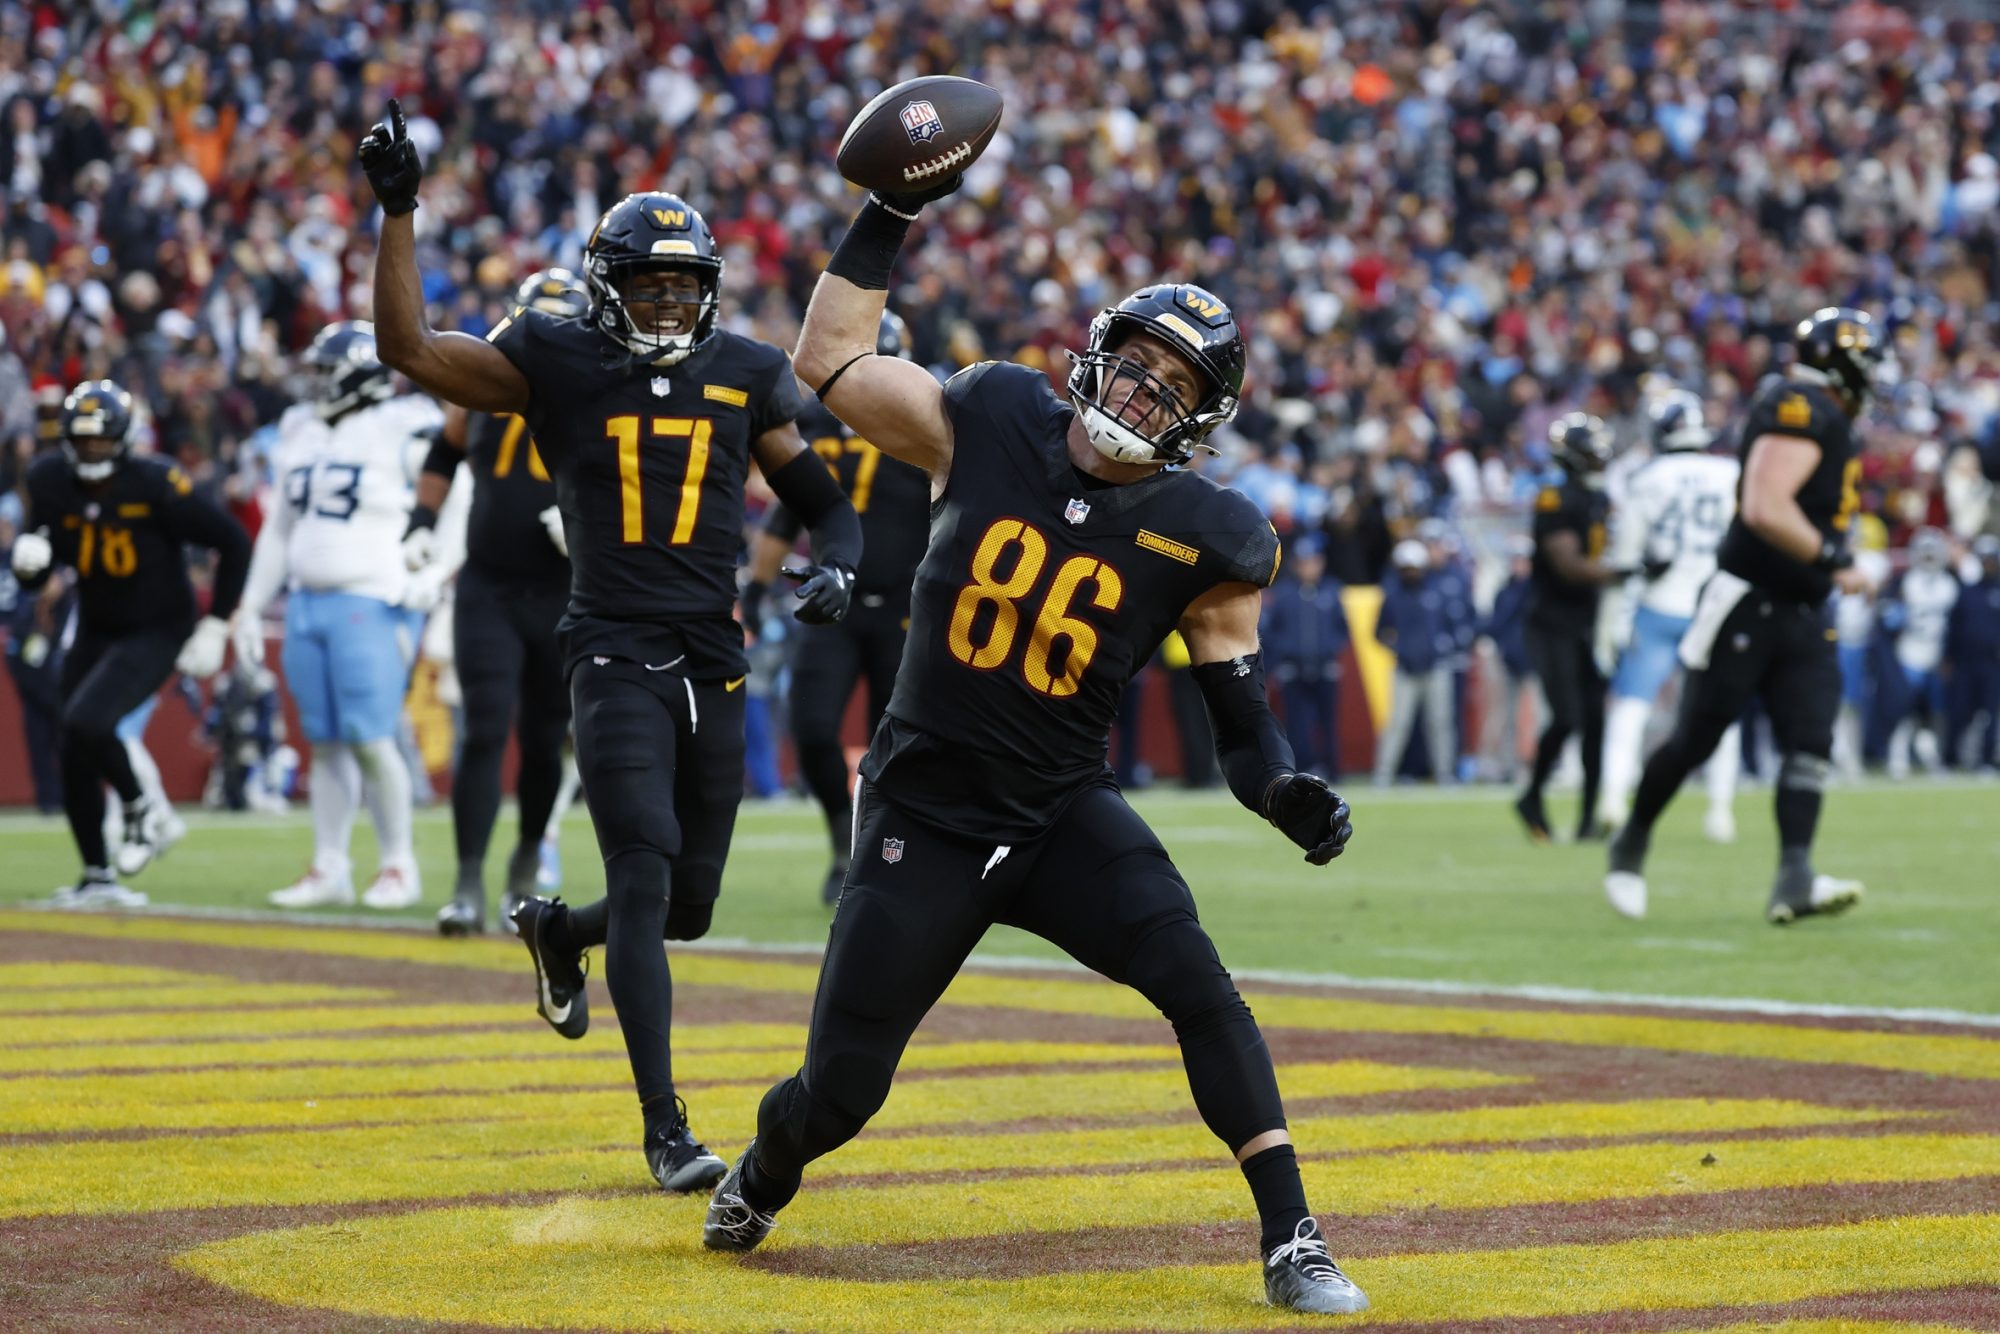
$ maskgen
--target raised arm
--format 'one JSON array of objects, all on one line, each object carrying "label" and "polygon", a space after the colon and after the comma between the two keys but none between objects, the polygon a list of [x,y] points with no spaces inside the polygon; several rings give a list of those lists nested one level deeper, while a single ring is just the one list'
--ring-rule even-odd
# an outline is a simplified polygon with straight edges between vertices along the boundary
[{"label": "raised arm", "polygon": [[399,102],[390,99],[385,120],[374,125],[358,146],[361,163],[384,213],[374,271],[374,318],[378,352],[382,362],[406,375],[434,397],[472,409],[500,413],[525,411],[529,398],[529,382],[499,348],[465,334],[433,331],[425,321],[420,274],[415,260],[413,219],[422,172],[421,160],[409,139]]},{"label": "raised arm", "polygon": [[[882,198],[872,194],[863,205],[817,283],[806,312],[793,364],[799,377],[843,423],[887,453],[931,473],[934,493],[941,490],[950,467],[953,435],[940,386],[924,367],[896,358],[874,354],[894,260],[923,203],[935,194]],[[957,188],[955,178],[938,194]]]}]

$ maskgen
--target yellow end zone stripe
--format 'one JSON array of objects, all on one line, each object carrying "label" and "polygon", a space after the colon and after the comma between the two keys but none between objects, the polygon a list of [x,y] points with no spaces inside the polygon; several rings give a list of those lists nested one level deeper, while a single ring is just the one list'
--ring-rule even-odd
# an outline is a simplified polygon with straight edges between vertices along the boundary
[{"label": "yellow end zone stripe", "polygon": [[21,989],[39,991],[95,986],[178,985],[234,981],[218,975],[142,966],[68,961],[64,962],[0,964],[0,992]]},{"label": "yellow end zone stripe", "polygon": [[394,996],[393,990],[316,984],[246,983],[233,981],[218,985],[180,984],[42,991],[16,990],[0,994],[0,1019],[77,1010],[131,1011],[136,1010],[250,1008],[343,1000],[380,1001]]},{"label": "yellow end zone stripe", "polygon": [[[471,1208],[344,1220],[336,1225],[256,1234],[203,1245],[176,1262],[208,1279],[270,1301],[373,1317],[536,1326],[764,1331],[811,1328],[837,1334],[894,1328],[1040,1332],[1080,1328],[1191,1330],[1298,1327],[1299,1316],[1264,1307],[1255,1263],[1055,1274],[1018,1279],[951,1278],[862,1283],[769,1271],[700,1251],[700,1206],[633,1196],[529,1208]],[[1345,1264],[1374,1302],[1370,1313],[1341,1321],[1342,1328],[1393,1322],[1463,1323],[1567,1315],[1768,1305],[1853,1293],[1883,1293],[2000,1281],[2000,1214],[1895,1218],[1827,1228],[1750,1231],[1610,1244],[1404,1255]]]}]

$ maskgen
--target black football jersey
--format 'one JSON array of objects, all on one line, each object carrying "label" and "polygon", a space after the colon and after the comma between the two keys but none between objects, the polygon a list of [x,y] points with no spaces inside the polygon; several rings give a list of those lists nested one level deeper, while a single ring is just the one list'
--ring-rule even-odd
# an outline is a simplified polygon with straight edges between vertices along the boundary
[{"label": "black football jersey", "polygon": [[633,362],[621,347],[587,322],[518,310],[488,335],[530,382],[530,402],[522,416],[556,488],[572,565],[570,604],[560,626],[567,661],[600,654],[658,665],[683,659],[681,670],[696,680],[726,679],[746,673],[741,629],[734,619],[736,560],[743,544],[744,496],[752,440],[795,419],[802,401],[788,356],[776,347],[721,330],[693,355],[670,367]]},{"label": "black football jersey", "polygon": [[1594,560],[1602,556],[1606,543],[1609,502],[1604,493],[1567,477],[1561,485],[1544,487],[1537,497],[1533,521],[1534,550],[1527,615],[1528,623],[1544,629],[1589,631],[1594,625],[1600,591],[1596,585],[1575,583],[1559,576],[1548,556],[1549,539],[1562,531],[1576,534],[1583,555]]},{"label": "black football jersey", "polygon": [[1075,794],[1106,771],[1107,736],[1124,688],[1199,595],[1225,581],[1268,586],[1280,561],[1277,534],[1250,500],[1191,471],[1165,471],[1128,485],[1088,484],[1069,461],[1065,439],[1075,414],[1040,371],[989,361],[960,372],[945,385],[945,403],[954,428],[953,460],[914,585],[909,636],[891,701],[861,770],[892,803],[939,828],[996,843],[1024,842],[1046,829]]},{"label": "black football jersey", "polygon": [[[922,469],[887,455],[846,427],[816,400],[809,400],[797,423],[807,444],[827,463],[861,519],[864,543],[862,561],[856,573],[856,594],[881,596],[899,604],[907,601],[915,570],[925,551],[929,536],[930,478]],[[797,538],[800,522],[780,506],[765,529],[789,541]]]},{"label": "black football jersey", "polygon": [[65,455],[52,452],[40,456],[29,468],[27,529],[46,529],[56,562],[76,571],[82,624],[93,634],[114,637],[141,631],[183,631],[192,629],[198,611],[184,544],[191,543],[225,552],[226,568],[217,575],[213,613],[225,617],[233,613],[247,568],[249,539],[235,519],[210,500],[194,492],[191,480],[178,465],[153,456],[127,456],[104,483],[86,484],[76,478]]},{"label": "black football jersey", "polygon": [[466,428],[466,461],[475,481],[467,529],[467,562],[508,582],[546,584],[569,582],[570,564],[550,539],[538,516],[557,501],[555,485],[522,416],[471,413]]},{"label": "black football jersey", "polygon": [[[1765,434],[1806,438],[1820,445],[1821,459],[1796,495],[1797,503],[1823,537],[1843,538],[1859,506],[1858,487],[1862,464],[1850,421],[1831,391],[1821,386],[1772,376],[1754,393],[1742,425],[1738,451],[1746,464],[1753,441]],[[1718,567],[1781,597],[1809,601],[1823,600],[1831,591],[1831,574],[1783,553],[1754,532],[1741,518],[1741,491],[1737,513],[1726,533],[1718,554]]]}]

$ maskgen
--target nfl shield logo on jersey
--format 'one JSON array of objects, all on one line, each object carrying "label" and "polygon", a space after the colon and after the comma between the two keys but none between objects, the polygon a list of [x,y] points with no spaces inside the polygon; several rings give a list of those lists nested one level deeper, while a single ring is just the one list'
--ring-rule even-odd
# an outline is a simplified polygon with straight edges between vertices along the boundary
[{"label": "nfl shield logo on jersey", "polygon": [[1087,517],[1091,507],[1088,503],[1079,498],[1072,498],[1068,502],[1064,512],[1064,516],[1067,522],[1073,525],[1081,524]]},{"label": "nfl shield logo on jersey", "polygon": [[943,131],[942,121],[931,102],[927,100],[915,100],[905,105],[900,111],[900,119],[912,143],[927,143]]},{"label": "nfl shield logo on jersey", "polygon": [[651,379],[651,391],[655,396],[664,397],[668,396],[670,392],[670,382],[668,378],[663,376],[656,376]]},{"label": "nfl shield logo on jersey", "polygon": [[885,837],[882,846],[882,857],[885,862],[892,863],[898,863],[902,858],[905,846],[905,840]]}]

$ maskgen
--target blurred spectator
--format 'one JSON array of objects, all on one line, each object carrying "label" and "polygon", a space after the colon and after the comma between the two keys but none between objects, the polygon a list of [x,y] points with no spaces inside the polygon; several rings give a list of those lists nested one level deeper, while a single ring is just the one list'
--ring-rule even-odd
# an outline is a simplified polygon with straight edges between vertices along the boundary
[{"label": "blurred spectator", "polygon": [[1341,601],[1341,584],[1324,576],[1326,563],[1321,539],[1309,535],[1291,544],[1287,564],[1291,576],[1279,579],[1266,596],[1261,637],[1266,664],[1280,688],[1286,732],[1299,768],[1333,780],[1339,776],[1338,686],[1341,656],[1347,647],[1350,632]]},{"label": "blurred spectator", "polygon": [[1375,755],[1374,778],[1377,785],[1389,785],[1400,766],[1419,709],[1423,713],[1433,779],[1441,784],[1453,779],[1453,659],[1457,649],[1456,633],[1450,619],[1450,573],[1432,568],[1425,544],[1413,538],[1400,542],[1392,555],[1397,577],[1385,584],[1376,631],[1378,641],[1397,656],[1388,721]]},{"label": "blurred spectator", "polygon": [[1947,651],[1952,662],[1955,699],[1952,733],[1958,744],[1958,766],[1991,774],[2000,762],[2000,538],[1987,533],[1976,540],[1971,551],[1978,568],[1977,578],[1965,586],[1952,610]]},{"label": "blurred spectator", "polygon": [[1509,541],[1506,582],[1495,592],[1489,613],[1478,623],[1478,634],[1490,646],[1484,716],[1485,724],[1480,747],[1482,776],[1492,781],[1514,783],[1520,764],[1520,730],[1522,710],[1527,710],[1532,726],[1538,729],[1536,685],[1525,642],[1525,620],[1532,568],[1533,540],[1523,533]]}]

